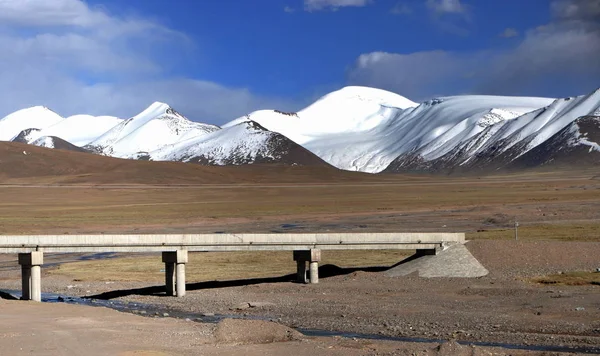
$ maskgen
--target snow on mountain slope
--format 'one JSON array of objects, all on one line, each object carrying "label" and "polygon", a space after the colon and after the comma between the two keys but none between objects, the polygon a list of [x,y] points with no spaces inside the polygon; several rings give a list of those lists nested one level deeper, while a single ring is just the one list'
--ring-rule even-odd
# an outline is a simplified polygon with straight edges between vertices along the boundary
[{"label": "snow on mountain slope", "polygon": [[573,166],[585,164],[586,165],[600,165],[600,116],[585,116],[576,119],[548,139],[543,142],[511,162],[509,167],[515,169],[526,168],[547,165],[551,164],[556,165]]},{"label": "snow on mountain slope", "polygon": [[111,116],[74,115],[66,118],[62,121],[56,124],[41,130],[40,134],[44,136],[55,136],[67,141],[77,146],[83,146],[89,143],[110,129],[122,122],[123,120],[119,118]]},{"label": "snow on mountain slope", "polygon": [[[600,88],[590,94],[574,98],[558,99],[548,106],[540,110],[518,118],[518,119],[504,125],[499,134],[501,139],[509,139],[513,144],[527,137],[529,142],[524,153],[540,144],[558,132],[579,117],[587,115],[593,115],[596,111],[600,110]],[[512,146],[509,144],[506,150]]]},{"label": "snow on mountain slope", "polygon": [[0,141],[10,141],[22,131],[30,128],[41,129],[53,125],[63,120],[63,118],[59,115],[47,108],[42,106],[36,106],[17,111],[6,116],[0,120]]},{"label": "snow on mountain slope", "polygon": [[[206,164],[238,164],[272,162],[286,162],[290,164],[330,164],[341,169],[375,173],[383,171],[411,171],[444,172],[492,169],[513,166],[518,162],[527,162],[527,166],[533,165],[536,158],[547,161],[556,157],[546,151],[578,142],[573,154],[583,154],[586,140],[575,134],[585,123],[578,118],[600,114],[600,89],[583,96],[562,99],[473,95],[441,97],[417,104],[399,95],[382,90],[363,87],[346,87],[327,95],[299,112],[289,113],[273,110],[261,110],[231,121],[222,127],[192,122],[164,103],[156,102],[139,114],[126,120],[110,117],[74,116],[64,119],[46,108],[38,107],[22,110],[0,120],[0,138],[50,147],[58,144],[71,149],[70,142],[83,146],[85,150],[114,157],[195,162]],[[597,141],[592,140],[588,146],[596,153]]]},{"label": "snow on mountain slope", "polygon": [[39,130],[33,131],[27,134],[27,142],[31,143],[40,137],[49,136],[58,137],[77,146],[83,146],[89,143],[124,120],[115,117],[107,116],[75,115],[64,119],[52,125]]},{"label": "snow on mountain slope", "polygon": [[105,155],[126,158],[141,153],[153,151],[170,144],[193,137],[201,136],[205,134],[219,130],[217,126],[192,122],[164,103],[156,102],[139,114],[118,124],[88,144],[85,148]]},{"label": "snow on mountain slope", "polygon": [[[556,99],[549,105],[522,115],[514,119],[498,122],[487,127],[466,140],[450,145],[448,150],[441,155],[431,156],[427,146],[401,155],[388,166],[388,171],[450,171],[460,166],[462,170],[490,168],[496,169],[508,166],[517,159],[537,147],[545,143],[552,137],[557,141],[556,135],[582,116],[591,115],[600,109],[600,90],[596,90],[590,94],[573,98]],[[562,145],[568,145],[568,140],[562,140]],[[557,147],[556,141],[552,146]]]},{"label": "snow on mountain slope", "polygon": [[52,136],[41,136],[35,140],[29,143],[29,144],[40,147],[59,149],[66,150],[81,152],[87,152],[87,151],[64,140],[58,137]]},{"label": "snow on mountain slope", "polygon": [[273,162],[306,165],[325,165],[325,163],[313,154],[282,135],[269,131],[252,121],[243,121],[220,130],[175,143],[149,153],[145,158],[157,161],[175,161],[190,162],[214,165],[233,165],[256,163],[269,163]]},{"label": "snow on mountain slope", "polygon": [[[428,146],[426,153],[433,157],[442,155],[450,151],[455,145],[472,137],[494,123],[512,119],[522,114],[550,104],[554,99],[521,97],[475,96],[459,96],[434,99],[418,105],[399,95],[377,89],[358,87],[348,87],[325,96],[312,105],[301,111],[287,115],[274,111],[258,111],[246,116],[269,130],[283,134],[338,168],[375,173],[384,170],[394,159],[403,154]],[[240,118],[224,126],[236,124],[245,118]]]},{"label": "snow on mountain slope", "polygon": [[223,125],[224,128],[249,119],[258,122],[269,130],[283,134],[297,143],[303,145],[315,138],[336,134],[361,132],[375,128],[388,120],[398,112],[419,105],[399,95],[378,89],[362,87],[346,87],[323,97],[298,113],[286,113],[275,110],[261,110]]},{"label": "snow on mountain slope", "polygon": [[40,147],[51,148],[55,148],[54,140],[52,137],[48,136],[42,136],[32,142],[31,144]]}]

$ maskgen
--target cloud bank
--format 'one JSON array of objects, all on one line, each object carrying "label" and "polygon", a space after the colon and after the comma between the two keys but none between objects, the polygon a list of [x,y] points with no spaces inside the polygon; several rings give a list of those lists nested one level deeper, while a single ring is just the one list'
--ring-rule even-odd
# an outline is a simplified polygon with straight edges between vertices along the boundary
[{"label": "cloud bank", "polygon": [[64,116],[80,113],[103,114],[128,117],[138,113],[154,101],[166,101],[191,119],[216,123],[221,123],[259,108],[296,108],[293,102],[279,98],[261,97],[244,88],[229,88],[216,83],[189,78],[174,78],[169,72],[175,59],[193,51],[192,42],[186,35],[144,18],[129,18],[113,15],[101,8],[92,8],[81,0],[0,0],[0,47],[4,49],[0,54],[0,118],[16,110],[35,105],[47,106]]},{"label": "cloud bank", "polygon": [[[468,52],[444,51],[429,51],[410,53],[371,52],[360,55],[347,73],[348,81],[352,84],[378,87],[399,93],[413,100],[424,100],[434,96],[475,93],[505,95],[533,95],[556,96],[566,88],[585,88],[590,91],[600,86],[600,63],[598,57],[600,47],[600,0],[557,0],[551,2],[552,21],[546,25],[531,29],[511,48],[500,50],[484,49]],[[517,33],[509,31],[503,34],[509,38]],[[458,11],[458,8],[443,7],[447,10]]]}]

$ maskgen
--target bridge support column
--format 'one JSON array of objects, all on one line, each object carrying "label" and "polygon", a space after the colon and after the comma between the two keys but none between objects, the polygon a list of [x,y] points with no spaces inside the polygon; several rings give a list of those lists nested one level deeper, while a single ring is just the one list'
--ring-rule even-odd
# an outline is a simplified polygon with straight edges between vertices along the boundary
[{"label": "bridge support column", "polygon": [[319,279],[318,274],[318,264],[321,259],[321,249],[312,249],[310,250],[297,250],[293,251],[293,257],[297,264],[297,281],[300,283],[306,283],[306,262],[309,262],[309,282],[312,284],[317,284]]},{"label": "bridge support column", "polygon": [[19,253],[18,257],[18,261],[21,266],[22,272],[22,295],[21,299],[26,300],[31,300],[39,302],[41,301],[41,265],[43,265],[43,252],[39,251],[28,253]]},{"label": "bridge support column", "polygon": [[186,293],[185,265],[188,261],[188,250],[178,250],[176,251],[162,252],[162,262],[165,263],[165,280],[166,294],[172,296],[183,297]]}]

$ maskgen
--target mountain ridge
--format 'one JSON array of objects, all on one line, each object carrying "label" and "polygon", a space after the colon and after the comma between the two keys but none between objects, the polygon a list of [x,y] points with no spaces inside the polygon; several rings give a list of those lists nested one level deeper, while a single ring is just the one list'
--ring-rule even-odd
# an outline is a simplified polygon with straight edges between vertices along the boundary
[{"label": "mountain ridge", "polygon": [[[590,122],[579,118],[600,115],[600,88],[586,95],[556,99],[532,97],[473,95],[440,97],[417,103],[397,94],[374,88],[351,86],[329,93],[302,110],[293,113],[274,110],[258,110],[219,126],[191,121],[164,102],[155,102],[138,114],[127,119],[104,116],[75,115],[65,119],[43,106],[20,110],[0,120],[0,139],[54,147],[54,142],[65,142],[86,151],[119,158],[192,162],[208,165],[234,165],[264,163],[278,163],[308,165],[331,165],[340,169],[372,173],[387,172],[412,172],[443,173],[472,170],[477,171],[551,164],[552,160],[539,152],[550,147],[565,146],[575,139],[569,135],[571,141],[555,136],[572,125],[578,126]],[[584,150],[577,149],[573,161],[581,160],[582,164],[595,164],[596,160],[585,157]],[[597,144],[595,136],[589,142],[590,148]],[[542,157],[546,160],[536,163],[534,157]],[[544,148],[528,153],[547,142]],[[595,148],[588,153],[595,157]]]}]

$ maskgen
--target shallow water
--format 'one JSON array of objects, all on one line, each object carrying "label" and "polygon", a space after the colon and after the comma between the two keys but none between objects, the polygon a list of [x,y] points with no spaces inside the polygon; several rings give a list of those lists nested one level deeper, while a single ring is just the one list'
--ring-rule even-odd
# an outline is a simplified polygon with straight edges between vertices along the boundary
[{"label": "shallow water", "polygon": [[[116,310],[148,317],[170,317],[205,323],[217,323],[222,320],[228,318],[262,320],[274,321],[274,319],[267,317],[244,316],[232,314],[225,314],[207,315],[199,313],[192,313],[168,309],[161,306],[132,302],[113,300],[105,300],[68,296],[49,293],[42,293],[42,302],[53,303],[63,303],[110,308]],[[462,345],[471,345],[483,347],[499,347],[504,349],[549,352],[581,353],[586,354],[600,354],[600,346],[582,346],[578,347],[566,346],[528,345],[495,342],[469,341],[455,341]],[[448,340],[442,339],[411,337],[400,337],[326,330],[297,328],[296,330],[307,336],[332,337],[342,337],[346,338],[404,342],[421,343],[442,343]],[[20,299],[22,292],[14,290],[0,290],[0,294],[11,295],[16,299]]]}]

